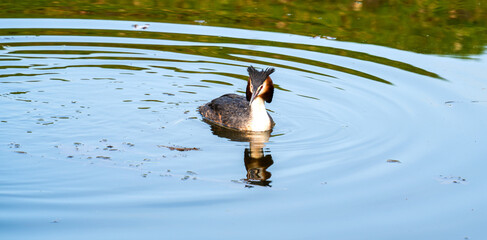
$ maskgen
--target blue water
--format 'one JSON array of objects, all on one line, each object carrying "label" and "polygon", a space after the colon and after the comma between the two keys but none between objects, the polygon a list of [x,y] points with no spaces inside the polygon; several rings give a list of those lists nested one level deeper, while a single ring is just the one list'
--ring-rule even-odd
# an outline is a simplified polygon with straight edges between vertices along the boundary
[{"label": "blue water", "polygon": [[[487,196],[484,192],[487,182],[484,176],[487,136],[487,99],[486,54],[462,57],[426,55],[378,46],[279,33],[179,24],[151,23],[147,30],[134,29],[129,21],[58,19],[0,19],[0,29],[20,30],[41,29],[47,33],[34,35],[16,34],[0,36],[0,239],[246,239],[253,238],[288,239],[483,239]],[[255,151],[249,142],[219,134],[200,118],[197,107],[225,93],[244,93],[249,64],[261,68],[272,66],[277,70],[271,75],[277,88],[272,103],[266,105],[277,125],[262,148],[264,159],[249,163],[244,151]],[[256,166],[270,174],[266,180],[248,179],[246,170]],[[186,151],[172,151],[170,147],[197,148]],[[138,37],[123,36],[132,32],[140,32]],[[155,38],[154,33],[166,34]]]}]

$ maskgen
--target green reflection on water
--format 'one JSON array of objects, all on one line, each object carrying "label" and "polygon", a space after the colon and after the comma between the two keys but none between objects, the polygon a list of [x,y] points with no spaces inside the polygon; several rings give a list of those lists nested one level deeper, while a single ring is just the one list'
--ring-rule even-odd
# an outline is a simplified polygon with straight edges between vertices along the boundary
[{"label": "green reflection on water", "polygon": [[465,55],[482,53],[487,40],[487,2],[482,0],[451,1],[417,0],[342,0],[322,2],[318,1],[290,1],[286,0],[264,1],[188,0],[121,0],[60,0],[56,1],[38,0],[25,0],[21,1],[5,0],[0,3],[0,16],[7,18],[72,18],[124,20],[197,24],[289,33],[312,36],[331,36],[340,40],[375,44],[422,53]]},{"label": "green reflection on water", "polygon": [[[164,35],[168,40],[187,41],[197,42],[250,44],[262,46],[271,45],[278,47],[302,50],[349,57],[390,66],[423,75],[441,79],[438,75],[408,64],[363,53],[334,48],[264,41],[262,40],[256,41],[244,39],[237,39],[197,35],[177,34],[160,34],[148,32],[144,32],[143,34],[131,32],[99,30],[79,30],[75,31],[71,30],[62,30],[16,29],[12,30],[0,30],[0,34],[17,35],[27,35],[31,32],[37,35],[66,35],[70,36],[74,35],[91,36],[121,36],[135,38],[152,38],[157,39]],[[130,52],[130,48],[157,50],[162,51],[213,57],[220,59],[237,60],[245,60],[245,56],[256,56],[271,59],[278,59],[291,62],[307,64],[360,76],[372,80],[390,84],[387,80],[359,71],[324,62],[282,54],[236,48],[235,44],[230,47],[208,46],[199,46],[159,45],[127,44],[115,43],[90,43],[76,42],[74,43],[63,43],[64,46],[101,46],[121,47],[126,48],[128,52],[122,52],[116,51],[111,53],[123,53],[138,54]],[[9,52],[12,54],[68,54],[89,55],[85,57],[76,57],[79,59],[87,59],[136,60],[167,61],[170,59],[159,58],[124,56],[117,57],[95,56],[88,56],[97,53],[103,53],[103,51],[85,50],[81,51],[65,50],[18,50]],[[295,67],[292,64],[284,65],[257,60],[253,60],[253,62],[265,65],[269,65],[302,71],[333,78],[334,76]],[[172,67],[156,66],[151,67],[170,69],[177,72],[196,73],[195,71],[186,71]],[[40,42],[35,45],[42,46],[60,45],[59,43],[51,42]],[[32,43],[26,42],[9,43],[10,46],[28,46]],[[242,76],[229,73],[218,73],[220,74],[235,78],[242,78]],[[144,68],[126,67],[120,66],[120,68],[138,70],[148,70]],[[185,60],[179,60],[171,59],[169,61],[189,62]],[[226,63],[230,66],[235,64]],[[30,56],[31,59],[37,56]],[[43,58],[38,55],[37,58]]]}]

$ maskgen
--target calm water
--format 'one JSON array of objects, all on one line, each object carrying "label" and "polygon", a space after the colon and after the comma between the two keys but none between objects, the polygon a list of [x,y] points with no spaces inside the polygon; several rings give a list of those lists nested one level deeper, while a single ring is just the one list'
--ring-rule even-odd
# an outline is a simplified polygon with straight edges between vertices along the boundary
[{"label": "calm water", "polygon": [[[332,37],[313,37],[294,34],[186,24],[126,21],[66,19],[0,19],[0,190],[0,238],[5,239],[359,239],[482,239],[487,235],[485,228],[487,195],[485,174],[487,149],[487,86],[485,45],[480,54],[446,55],[428,55],[376,45],[336,40]],[[261,68],[272,66],[277,70],[272,76],[277,86],[273,102],[267,106],[277,125],[270,136],[241,136],[213,128],[202,120],[195,108],[225,93],[244,93],[249,64]],[[179,151],[171,147],[187,148]]]}]

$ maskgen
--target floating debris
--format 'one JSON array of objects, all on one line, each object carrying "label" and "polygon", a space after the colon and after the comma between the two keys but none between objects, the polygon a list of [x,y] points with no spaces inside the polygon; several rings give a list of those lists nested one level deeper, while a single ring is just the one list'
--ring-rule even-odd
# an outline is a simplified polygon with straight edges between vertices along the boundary
[{"label": "floating debris", "polygon": [[439,177],[438,181],[442,184],[465,184],[467,182],[466,179],[459,176],[458,177],[454,176],[447,176],[439,175]]},{"label": "floating debris", "polygon": [[13,143],[8,144],[10,145],[9,148],[20,148],[20,144],[12,142]]},{"label": "floating debris", "polygon": [[143,30],[147,29],[150,25],[151,24],[147,24],[141,25],[136,24],[132,25],[133,28],[137,30]]},{"label": "floating debris", "polygon": [[385,162],[390,163],[401,163],[401,161],[393,159],[389,159]]},{"label": "floating debris", "polygon": [[200,150],[200,148],[192,147],[194,148],[189,148],[177,146],[172,146],[158,145],[158,147],[163,147],[167,148],[171,150],[181,151],[185,151]]},{"label": "floating debris", "polygon": [[191,177],[189,176],[183,176],[185,177],[181,178],[181,180],[185,181],[189,179]]},{"label": "floating debris", "polygon": [[192,171],[187,171],[186,173],[189,175],[197,175],[197,173]]},{"label": "floating debris", "polygon": [[114,151],[118,151],[118,149],[114,148],[115,147],[111,145],[107,145],[104,149],[103,147],[103,150]]},{"label": "floating debris", "polygon": [[27,152],[23,151],[15,151],[16,153],[23,154],[27,154]]},{"label": "floating debris", "polygon": [[194,20],[195,23],[204,24],[208,23],[205,21],[207,20]]},{"label": "floating debris", "polygon": [[97,156],[96,158],[108,160],[112,158],[111,157],[103,156]]}]

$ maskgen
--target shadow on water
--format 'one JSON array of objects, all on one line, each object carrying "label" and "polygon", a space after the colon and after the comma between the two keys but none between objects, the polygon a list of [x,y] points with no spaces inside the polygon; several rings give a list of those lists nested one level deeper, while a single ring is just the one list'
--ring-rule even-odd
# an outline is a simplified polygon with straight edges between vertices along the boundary
[{"label": "shadow on water", "polygon": [[269,139],[272,131],[262,132],[242,132],[229,129],[214,125],[209,123],[211,126],[211,130],[213,134],[219,137],[228,139],[232,141],[243,142],[249,142],[249,147],[244,149],[244,162],[246,170],[246,178],[242,179],[247,185],[245,187],[253,187],[253,185],[260,186],[271,187],[271,173],[267,169],[274,163],[269,149],[265,149],[265,144]]}]

